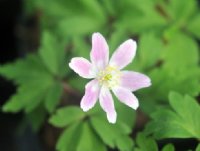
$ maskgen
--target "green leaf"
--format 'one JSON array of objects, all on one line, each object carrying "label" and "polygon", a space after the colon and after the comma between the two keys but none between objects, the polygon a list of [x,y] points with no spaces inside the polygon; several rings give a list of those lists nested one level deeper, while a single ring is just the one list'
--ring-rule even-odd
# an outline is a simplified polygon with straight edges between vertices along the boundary
[{"label": "green leaf", "polygon": [[[132,146],[133,148],[133,142],[128,138],[126,130],[125,132],[122,126],[121,128],[121,125],[117,123],[115,125],[108,123],[105,117],[98,116],[94,116],[90,118],[92,126],[96,132],[100,137],[103,141],[103,142],[112,148],[114,148],[116,147],[125,151],[126,150],[131,150]],[[125,141],[126,139],[127,143]],[[111,134],[113,135],[110,135]]]},{"label": "green leaf", "polygon": [[23,109],[25,109],[26,112],[30,112],[40,104],[40,103],[44,98],[44,96],[49,87],[52,83],[52,79],[51,77],[47,77],[44,79],[38,79],[37,83],[34,79],[33,81],[26,84],[21,85],[18,89],[17,93],[9,99],[5,105],[4,103],[3,110],[5,112],[18,112]]},{"label": "green leaf", "polygon": [[76,123],[74,124],[69,127],[63,132],[59,138],[57,143],[56,145],[56,149],[59,151],[76,151],[77,146],[79,142],[83,127],[83,124],[81,123]]},{"label": "green leaf", "polygon": [[[93,17],[88,16],[84,15],[82,15],[76,16],[78,15],[74,16],[69,18],[67,18],[59,22],[58,28],[59,32],[63,34],[63,35],[67,35],[71,37],[78,36],[82,35],[89,34],[93,33],[94,31],[98,31],[98,30],[102,25],[103,23],[100,22],[100,20],[97,20]],[[80,26],[83,25],[85,26]]]},{"label": "green leaf", "polygon": [[167,109],[167,108],[161,110],[159,109],[154,112],[151,116],[154,119],[147,125],[146,130],[146,132],[154,135],[154,137],[159,138],[195,138],[199,139],[200,137],[200,128],[199,130],[200,124],[199,120],[200,114],[200,107],[198,103],[194,99],[187,95],[183,97],[180,94],[173,92],[169,95],[171,109]]},{"label": "green leaf", "polygon": [[156,143],[155,140],[149,137],[147,137],[142,133],[138,133],[136,138],[136,142],[138,147],[133,150],[136,151],[158,151],[158,148]]},{"label": "green leaf", "polygon": [[[111,124],[107,121],[105,113],[103,115],[103,112],[101,108],[98,106],[94,108],[97,110],[89,112],[90,120],[92,126],[95,131],[105,144],[112,148],[117,148],[121,150],[122,151],[129,151],[131,150],[133,146],[133,142],[129,136],[128,136],[132,131],[134,125],[135,117],[135,111],[121,103],[114,97],[115,101],[115,106],[118,114],[117,121],[115,124]],[[99,107],[98,109],[96,108]]]},{"label": "green leaf", "polygon": [[50,111],[50,113],[54,111],[54,110],[58,104],[61,98],[63,88],[62,87],[60,83],[56,83],[50,88],[49,89],[45,98],[45,106],[48,111],[49,113]]},{"label": "green leaf", "polygon": [[10,100],[4,104],[3,108],[2,106],[2,111],[5,112],[9,112],[16,113],[23,109],[24,105],[24,103],[20,100],[21,96],[19,94],[17,95],[11,96]]},{"label": "green leaf", "polygon": [[73,106],[68,106],[70,107],[65,107],[57,110],[55,114],[49,119],[49,122],[53,125],[57,127],[66,127],[66,126],[71,124],[84,118],[85,116],[84,112],[79,108],[81,107]]},{"label": "green leaf", "polygon": [[83,93],[85,89],[85,85],[86,85],[88,81],[86,79],[80,78],[77,74],[73,73],[75,75],[73,76],[68,80],[68,84],[75,89],[80,92]]},{"label": "green leaf", "polygon": [[74,55],[76,56],[83,57],[89,60],[90,60],[89,55],[91,47],[90,44],[91,46],[91,40],[89,41],[90,43],[89,45],[88,42],[86,42],[83,36],[77,36],[79,37],[74,37],[73,39],[74,47],[72,49]]},{"label": "green leaf", "polygon": [[145,69],[152,68],[159,60],[162,52],[163,46],[161,39],[157,37],[154,33],[150,32],[151,33],[146,33],[142,34],[140,38],[139,43],[138,57],[135,59],[139,59],[139,61],[141,68]]},{"label": "green leaf", "polygon": [[[108,145],[113,148],[117,148],[121,150],[122,151],[129,151],[131,150],[133,146],[133,142],[129,136],[127,135],[131,133],[135,117],[134,111],[125,108],[125,104],[122,108],[122,104],[121,103],[119,108],[117,103],[116,105],[117,107],[117,111],[120,112],[118,118],[119,119],[115,125],[111,124],[107,122],[106,116],[101,112],[103,112],[101,108],[101,111],[99,106],[96,107],[92,110],[87,113],[87,115],[78,107],[66,107],[57,111],[56,114],[51,117],[49,121],[53,126],[59,127],[72,126],[78,122],[80,122],[83,124],[83,128],[81,132],[80,140],[77,146],[79,148],[73,149],[78,151],[82,149],[86,151],[93,150],[95,146],[99,146],[99,151],[103,151],[106,150],[105,145],[105,144]],[[130,110],[132,111],[131,113]]]},{"label": "green leaf", "polygon": [[124,40],[128,37],[127,36],[124,30],[125,29],[117,29],[119,28],[115,29],[115,30],[112,34],[109,40],[109,45],[110,49],[109,47],[110,51],[109,50],[111,56],[113,53],[119,46],[123,41],[126,41]]},{"label": "green leaf", "polygon": [[136,117],[136,113],[133,109],[128,107],[122,103],[120,102],[119,101],[116,97],[113,97],[114,101],[115,101],[115,105],[117,113],[118,113],[117,118],[117,125],[119,125],[122,129],[125,134],[129,134],[131,133],[133,128],[135,124]]},{"label": "green leaf", "polygon": [[[124,28],[134,33],[143,33],[149,31],[153,31],[157,30],[158,31],[162,29],[166,24],[166,22],[165,18],[160,15],[155,8],[155,2],[151,1],[143,0],[136,0],[134,1],[128,1],[123,5],[124,10],[121,10],[125,13],[121,14],[120,13],[121,17],[120,22],[117,22],[117,27],[120,28]],[[147,5],[142,5],[145,3]]]},{"label": "green leaf", "polygon": [[[103,119],[103,120],[98,117],[92,117],[91,119],[91,123],[96,132],[101,138],[104,142],[106,144],[113,148],[114,148],[115,144],[115,139],[116,139],[120,136],[119,132],[115,126],[116,125],[111,125],[104,120],[106,119]],[[110,135],[111,134],[113,135]]]},{"label": "green leaf", "polygon": [[38,107],[34,110],[31,112],[26,114],[25,116],[29,123],[27,124],[31,123],[31,124],[33,131],[37,132],[41,127],[44,123],[45,121],[46,113],[45,109],[41,106]]},{"label": "green leaf", "polygon": [[80,141],[77,146],[77,151],[105,151],[107,150],[106,147],[101,140],[95,133],[92,128],[89,124],[88,122],[84,122],[83,126],[82,135],[80,137]]},{"label": "green leaf", "polygon": [[105,0],[103,0],[103,3],[101,5],[104,7],[101,9],[105,9],[103,10],[107,13],[105,14],[110,14],[111,16],[115,16],[116,14],[116,4],[115,6],[113,5],[117,3],[115,2],[117,1],[109,0],[111,1]]},{"label": "green leaf", "polygon": [[200,151],[200,145],[199,143],[195,151]]},{"label": "green leaf", "polygon": [[[70,14],[71,8],[70,10],[66,9],[66,3],[63,3],[65,2],[61,0],[57,1],[50,0],[48,1],[48,5],[46,5],[46,1],[42,0],[36,0],[34,1],[24,1],[25,4],[33,5],[31,6],[35,8],[36,9],[40,9],[42,11],[43,15],[47,16],[51,16],[52,18],[57,17],[63,17]],[[42,18],[43,20],[45,19],[43,18]]]},{"label": "green leaf", "polygon": [[173,145],[172,144],[169,144],[165,145],[162,149],[162,151],[175,151],[175,149]]},{"label": "green leaf", "polygon": [[130,137],[124,136],[121,137],[116,140],[116,144],[117,148],[119,148],[120,151],[131,151],[133,147],[133,141]]},{"label": "green leaf", "polygon": [[[151,87],[151,89],[145,89],[142,95],[146,97],[144,98],[149,100],[156,101],[167,101],[168,94],[171,90],[179,92],[183,94],[187,93],[188,94],[192,96],[195,96],[199,94],[200,88],[199,81],[200,71],[198,67],[182,67],[175,69],[171,69],[165,67],[158,69],[158,68],[154,70],[149,74],[153,84]],[[151,95],[151,98],[149,98],[149,95]],[[158,93],[153,93],[156,92]]]},{"label": "green leaf", "polygon": [[[187,95],[184,97],[177,93],[173,93],[173,92],[169,94],[170,104],[174,110],[175,112],[176,110],[177,115],[179,115],[182,121],[183,127],[187,131],[194,137],[199,138],[200,138],[200,128],[199,130],[200,125],[200,121],[198,120],[200,115],[200,107],[196,100],[195,100],[191,97]],[[181,106],[180,104],[181,101]]]},{"label": "green leaf", "polygon": [[87,9],[88,14],[95,16],[93,17],[98,17],[98,20],[103,20],[105,19],[105,15],[104,11],[103,11],[101,6],[99,2],[100,1],[93,0],[95,1],[81,0],[80,1],[80,3],[84,6],[82,6],[86,11]]},{"label": "green leaf", "polygon": [[[136,139],[136,144],[137,142],[135,149],[134,147],[134,151],[158,151],[158,146],[156,142],[152,137],[148,136],[147,137],[144,133],[140,132],[139,134],[138,132]],[[175,149],[173,145],[172,144],[169,144],[165,145],[162,149],[162,151],[174,151]]]},{"label": "green leaf", "polygon": [[41,45],[39,49],[39,54],[47,68],[49,69],[49,71],[56,75],[59,75],[59,70],[60,72],[61,65],[63,65],[64,59],[64,48],[62,42],[58,42],[56,38],[48,32],[46,31],[44,31],[42,36],[42,40]]},{"label": "green leaf", "polygon": [[197,5],[196,0],[189,0],[191,1],[185,0],[180,1],[178,0],[172,0],[174,1],[170,1],[170,3],[164,5],[168,5],[167,9],[164,11],[168,11],[167,12],[174,21],[182,23],[186,23],[188,19],[189,18],[190,18],[197,9]]},{"label": "green leaf", "polygon": [[3,65],[0,66],[0,74],[6,78],[10,80],[14,80],[15,83],[20,84],[25,84],[31,81],[31,82],[38,81],[38,79],[42,79],[50,76],[46,68],[43,64],[41,59],[37,56],[39,55],[29,55],[25,57],[27,58],[19,59],[13,63],[10,63]]},{"label": "green leaf", "polygon": [[[163,52],[163,58],[165,62],[165,66],[169,67],[167,68],[176,69],[182,67],[189,67],[197,65],[199,60],[198,50],[198,46],[196,42],[192,39],[188,37],[183,34],[179,33],[180,34],[177,34],[172,37],[171,38],[168,44],[165,48]],[[177,55],[178,57],[178,62],[177,59]]]},{"label": "green leaf", "polygon": [[[161,100],[166,101],[168,96],[167,96],[170,91],[175,91],[179,92],[183,94],[188,94],[192,96],[197,96],[200,91],[200,87],[199,82],[200,71],[198,65],[199,60],[198,47],[197,43],[192,39],[184,35],[179,33],[179,34],[170,39],[169,43],[164,47],[162,52],[162,56],[160,56],[161,62],[162,64],[158,67],[157,67],[150,71],[149,75],[151,79],[153,84],[150,89],[145,89],[142,95],[145,96],[145,100],[159,101]],[[151,96],[150,98],[148,97]]]},{"label": "green leaf", "polygon": [[188,26],[185,27],[190,31],[188,32],[190,32],[196,37],[199,39],[200,39],[200,25],[199,27],[200,23],[200,12],[199,12],[195,15],[196,16],[192,18],[191,21],[188,22]]}]

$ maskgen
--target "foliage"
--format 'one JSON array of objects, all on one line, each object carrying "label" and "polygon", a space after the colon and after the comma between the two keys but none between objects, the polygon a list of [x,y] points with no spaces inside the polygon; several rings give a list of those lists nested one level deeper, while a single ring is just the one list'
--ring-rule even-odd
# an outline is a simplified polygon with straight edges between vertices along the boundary
[{"label": "foliage", "polygon": [[[200,9],[197,4],[198,0],[125,0],[121,1],[111,0],[95,0],[91,1],[87,0],[49,0],[47,5],[47,0],[40,0],[28,1],[24,0],[25,17],[29,17],[36,14],[39,20],[39,25],[41,32],[40,45],[37,52],[32,54],[28,54],[24,57],[12,62],[0,66],[0,75],[13,82],[17,87],[16,93],[12,95],[2,108],[3,112],[9,112],[16,113],[22,111],[25,117],[31,124],[34,130],[38,130],[49,117],[49,123],[58,128],[63,128],[55,148],[59,151],[106,151],[110,148],[122,151],[155,151],[159,149],[156,141],[167,138],[191,138],[200,139],[200,108],[199,104],[200,82],[199,51],[200,29]],[[88,58],[91,47],[91,33],[98,31],[108,38],[111,54],[120,43],[129,38],[136,40],[138,45],[137,53],[134,62],[127,67],[128,70],[141,71],[150,76],[153,84],[150,88],[137,92],[136,94],[140,102],[140,109],[139,114],[115,100],[118,114],[118,120],[116,125],[109,125],[105,119],[105,114],[97,107],[86,113],[82,112],[78,106],[87,80],[82,80],[69,69],[68,63],[73,56],[80,56]],[[140,121],[140,112],[146,116],[151,118],[145,126],[144,133],[140,133],[134,129],[137,125],[135,120]],[[161,151],[174,151],[175,149],[172,144],[165,144]],[[136,138],[131,134],[136,132]],[[199,150],[199,145],[196,150]]]},{"label": "foliage", "polygon": [[158,110],[152,114],[153,121],[150,122],[147,127],[146,130],[148,133],[152,133],[156,138],[191,138],[191,137],[199,139],[200,137],[200,128],[199,130],[200,124],[199,118],[200,114],[200,107],[198,103],[191,97],[187,95],[183,97],[179,94],[174,92],[171,92],[169,96],[170,104],[172,108],[166,109],[168,108],[163,108],[162,110]]},{"label": "foliage", "polygon": [[[56,127],[65,128],[66,126],[66,129],[61,135],[56,146],[57,150],[66,151],[64,150],[85,151],[94,151],[92,150],[106,151],[106,145],[112,148],[117,148],[122,151],[126,151],[131,150],[133,146],[133,142],[129,136],[127,135],[131,133],[134,121],[134,113],[131,109],[127,110],[124,106],[119,106],[118,110],[120,111],[119,115],[119,119],[115,125],[109,124],[99,108],[99,107],[93,110],[88,113],[84,113],[79,107],[75,106],[69,106],[59,109],[50,119],[50,123]],[[124,120],[127,114],[133,115],[133,117],[126,122]]]},{"label": "foliage", "polygon": [[[143,133],[138,133],[136,139],[137,146],[135,147],[134,151],[157,151],[159,150],[155,140],[153,138],[149,137],[148,137]],[[174,151],[175,149],[173,145],[172,144],[168,144],[164,146],[161,151]]]}]

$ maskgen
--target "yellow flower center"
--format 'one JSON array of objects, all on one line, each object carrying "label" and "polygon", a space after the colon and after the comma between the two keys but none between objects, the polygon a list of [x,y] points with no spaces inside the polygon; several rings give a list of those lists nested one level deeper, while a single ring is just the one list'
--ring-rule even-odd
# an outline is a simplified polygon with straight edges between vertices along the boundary
[{"label": "yellow flower center", "polygon": [[111,88],[119,84],[120,72],[117,68],[109,66],[108,65],[105,69],[105,70],[99,72],[98,77],[98,78],[100,85],[104,85],[109,88]]}]

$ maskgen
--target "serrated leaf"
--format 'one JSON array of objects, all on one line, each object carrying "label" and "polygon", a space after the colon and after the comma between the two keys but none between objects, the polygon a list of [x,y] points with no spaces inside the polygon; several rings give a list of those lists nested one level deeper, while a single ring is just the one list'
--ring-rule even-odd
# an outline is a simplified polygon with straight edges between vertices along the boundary
[{"label": "serrated leaf", "polygon": [[[200,128],[199,130],[200,125],[200,121],[198,120],[200,115],[200,107],[196,100],[195,100],[191,97],[187,95],[184,97],[183,98],[180,94],[171,92],[169,96],[170,104],[174,110],[177,114],[178,115],[179,115],[182,120],[182,124],[184,125],[185,130],[189,132],[193,137],[200,138]],[[181,101],[181,106],[180,104]]]},{"label": "serrated leaf", "polygon": [[[113,148],[114,148],[115,144],[115,139],[116,139],[120,136],[119,132],[116,128],[115,125],[111,125],[105,121],[103,123],[102,121],[106,119],[103,119],[103,120],[98,117],[92,117],[91,119],[91,123],[96,132],[101,138],[104,142],[106,144]],[[109,134],[111,133],[112,135]]]},{"label": "serrated leaf", "polygon": [[58,73],[61,67],[62,64],[63,66],[64,58],[64,47],[61,46],[64,45],[60,42],[58,42],[56,38],[47,31],[44,31],[42,36],[42,40],[41,45],[39,49],[39,54],[47,68],[49,69],[49,71],[56,75],[59,75],[59,73]]},{"label": "serrated leaf", "polygon": [[[103,141],[103,142],[112,148],[119,147],[117,148],[126,149],[131,149],[133,145],[133,143],[129,142],[125,144],[128,145],[124,147],[124,140],[129,140],[129,138],[123,128],[118,124],[113,125],[107,122],[108,121],[104,118],[106,117],[96,116],[90,118],[92,126],[96,132],[100,137]],[[110,135],[111,134],[113,135]],[[121,139],[122,138],[124,139]]]},{"label": "serrated leaf", "polygon": [[[188,94],[192,96],[197,96],[200,91],[200,87],[199,82],[200,71],[198,66],[199,58],[198,46],[196,42],[192,39],[184,35],[179,33],[179,34],[172,38],[166,46],[164,47],[162,55],[160,58],[162,59],[161,66],[154,69],[149,73],[149,75],[151,79],[153,84],[151,88],[152,89],[147,89],[145,90],[146,94],[145,93],[145,98],[154,101],[167,100],[168,94],[171,90],[179,92],[183,94],[187,93]],[[149,95],[151,95],[150,99]],[[153,93],[156,92],[158,93]]]},{"label": "serrated leaf", "polygon": [[49,113],[50,111],[50,113],[54,111],[55,108],[58,104],[60,100],[62,93],[63,88],[62,87],[60,83],[56,83],[51,87],[50,87],[45,98],[45,106],[48,111]]},{"label": "serrated leaf", "polygon": [[80,108],[81,107],[73,106],[67,106],[69,107],[65,107],[57,110],[55,114],[49,119],[49,122],[53,125],[57,127],[64,127],[71,124],[84,118],[85,114],[84,113]]},{"label": "serrated leaf", "polygon": [[154,139],[151,138],[146,136],[142,133],[138,133],[136,138],[136,142],[138,147],[133,150],[136,151],[158,151],[158,148],[156,143]]},{"label": "serrated leaf", "polygon": [[[152,137],[144,135],[146,134],[141,132],[139,134],[138,132],[136,139],[137,147],[135,147],[133,151],[158,151],[158,146],[156,142]],[[174,151],[175,149],[173,145],[172,144],[169,144],[165,145],[162,149],[162,151]]]},{"label": "serrated leaf", "polygon": [[80,136],[80,140],[77,146],[77,151],[95,151],[93,150],[98,151],[106,151],[106,147],[101,140],[97,134],[93,131],[91,126],[90,126],[88,122],[84,122],[83,126],[82,135]]},{"label": "serrated leaf", "polygon": [[200,25],[199,27],[200,23],[200,12],[199,12],[194,16],[196,17],[194,17],[188,22],[188,26],[185,27],[190,31],[188,32],[190,32],[196,37],[199,39],[200,39]]},{"label": "serrated leaf", "polygon": [[14,80],[15,83],[20,84],[25,84],[31,81],[33,82],[34,80],[38,81],[38,79],[43,79],[41,78],[49,77],[49,74],[46,68],[43,64],[41,59],[37,56],[39,55],[29,55],[25,57],[27,58],[19,59],[13,63],[10,63],[3,65],[0,66],[0,74],[6,78],[10,80]]},{"label": "serrated leaf", "polygon": [[56,149],[59,151],[76,151],[77,146],[79,142],[83,127],[83,124],[81,123],[76,123],[74,124],[69,127],[63,132],[59,138],[57,143],[56,145]]},{"label": "serrated leaf", "polygon": [[5,104],[4,105],[2,108],[2,111],[5,112],[9,112],[16,113],[23,109],[24,105],[25,104],[21,101],[19,101],[21,96],[17,95],[13,95],[15,96],[11,96],[10,100]]},{"label": "serrated leaf", "polygon": [[3,110],[5,112],[18,112],[23,109],[27,112],[30,112],[38,106],[44,97],[44,95],[48,89],[52,82],[52,81],[51,77],[47,77],[44,79],[38,79],[38,81],[29,82],[29,83],[21,85],[18,89],[17,93],[9,99],[5,105],[4,103]]},{"label": "serrated leaf", "polygon": [[[153,84],[151,88],[152,89],[146,89],[145,92],[147,92],[142,94],[146,96],[144,97],[149,100],[156,101],[167,101],[168,94],[171,90],[179,92],[183,94],[187,93],[188,94],[192,96],[195,96],[199,94],[200,88],[199,81],[200,71],[198,67],[183,67],[171,69],[165,67],[161,68],[157,68],[150,73],[149,75],[151,79]],[[151,98],[147,97],[151,94]],[[156,92],[158,93],[153,93]]]},{"label": "serrated leaf", "polygon": [[153,121],[152,121],[147,125],[146,130],[147,133],[153,133],[154,137],[159,138],[191,138],[191,137],[199,139],[200,137],[200,128],[199,130],[200,124],[199,120],[200,112],[200,107],[198,103],[192,98],[186,95],[185,97],[184,97],[177,93],[173,92],[174,93],[170,93],[169,97],[170,101],[170,104],[173,109],[165,109],[154,111],[156,112],[152,114]]},{"label": "serrated leaf", "polygon": [[173,145],[172,144],[169,144],[165,145],[162,149],[162,151],[175,151],[175,149]]}]

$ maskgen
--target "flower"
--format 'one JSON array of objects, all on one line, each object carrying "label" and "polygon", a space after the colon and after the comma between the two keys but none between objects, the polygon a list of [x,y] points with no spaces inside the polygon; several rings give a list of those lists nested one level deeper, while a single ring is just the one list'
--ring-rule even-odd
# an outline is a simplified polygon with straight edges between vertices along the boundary
[{"label": "flower", "polygon": [[120,101],[130,107],[136,110],[139,105],[138,100],[132,92],[142,88],[150,86],[151,84],[150,78],[140,73],[131,71],[121,70],[130,63],[131,63],[136,53],[136,42],[130,39],[121,44],[113,54],[109,62],[109,48],[107,43],[104,37],[99,33],[94,33],[92,36],[92,49],[90,53],[91,62],[84,58],[78,57],[72,58],[70,64],[69,62],[69,67],[82,77],[89,79],[94,79],[86,84],[85,89],[85,93],[81,101],[80,106],[85,112],[92,108],[96,103],[99,98],[100,105],[107,115],[107,118],[110,123],[115,123],[117,118],[116,110],[115,109],[113,99],[110,90],[114,93],[119,100]]}]

